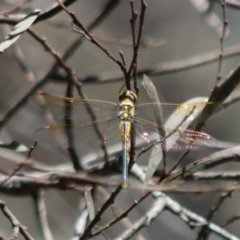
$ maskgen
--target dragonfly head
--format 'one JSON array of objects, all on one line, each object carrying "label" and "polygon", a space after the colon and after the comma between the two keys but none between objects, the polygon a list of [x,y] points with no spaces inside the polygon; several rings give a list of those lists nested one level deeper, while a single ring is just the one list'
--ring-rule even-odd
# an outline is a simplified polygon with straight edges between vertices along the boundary
[{"label": "dragonfly head", "polygon": [[120,92],[119,96],[119,100],[120,102],[126,99],[130,99],[133,103],[136,103],[137,99],[137,97],[136,93],[135,93],[131,91],[128,90]]}]

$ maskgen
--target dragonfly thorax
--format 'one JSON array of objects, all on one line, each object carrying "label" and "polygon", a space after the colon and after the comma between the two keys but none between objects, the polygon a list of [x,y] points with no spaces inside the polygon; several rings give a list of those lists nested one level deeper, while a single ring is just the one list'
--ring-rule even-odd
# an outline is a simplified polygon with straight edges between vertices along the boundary
[{"label": "dragonfly thorax", "polygon": [[135,93],[134,93],[130,91],[125,91],[121,96],[121,93],[119,98],[120,102],[120,110],[118,116],[120,120],[125,121],[132,121],[136,113],[135,114],[135,109],[136,97]]},{"label": "dragonfly thorax", "polygon": [[133,103],[133,105],[127,104],[120,104],[120,110],[118,116],[120,120],[127,121],[132,121],[135,115],[135,107]]}]

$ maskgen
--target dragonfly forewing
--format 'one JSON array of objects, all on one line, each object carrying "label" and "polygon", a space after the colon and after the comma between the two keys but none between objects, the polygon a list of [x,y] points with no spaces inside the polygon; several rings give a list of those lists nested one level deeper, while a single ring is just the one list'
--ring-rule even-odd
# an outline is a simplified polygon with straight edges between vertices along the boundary
[{"label": "dragonfly forewing", "polygon": [[39,93],[30,101],[34,106],[38,108],[42,105],[46,105],[49,110],[61,123],[64,119],[68,120],[72,120],[75,122],[83,122],[83,123],[97,120],[102,121],[107,119],[116,117],[119,110],[119,105],[115,103],[105,101],[95,100],[85,100],[69,98],[49,94],[45,93]]},{"label": "dragonfly forewing", "polygon": [[[143,120],[148,121],[152,124],[158,124],[156,121],[156,117],[155,113],[156,109],[160,108],[162,112],[162,116],[165,124],[172,116],[175,120],[181,119],[185,117],[187,117],[184,122],[187,123],[192,122],[190,123],[195,123],[200,122],[207,116],[201,115],[202,111],[206,105],[215,105],[215,104],[207,102],[187,102],[189,103],[177,104],[170,104],[166,103],[158,104],[149,103],[143,104],[137,104],[136,107],[137,116],[140,118],[145,119]],[[222,107],[217,105],[216,108],[216,112],[223,112]],[[174,125],[174,122],[169,124]]]}]

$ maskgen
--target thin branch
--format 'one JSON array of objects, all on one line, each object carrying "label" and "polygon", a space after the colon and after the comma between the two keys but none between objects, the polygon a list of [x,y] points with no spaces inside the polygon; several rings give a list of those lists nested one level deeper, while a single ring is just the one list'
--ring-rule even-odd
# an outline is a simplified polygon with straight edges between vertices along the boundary
[{"label": "thin branch", "polygon": [[224,227],[229,225],[230,224],[231,224],[236,221],[240,220],[240,214],[235,215],[237,216],[232,217],[223,224],[220,226]]},{"label": "thin branch", "polygon": [[240,65],[230,72],[229,76],[219,85],[215,87],[211,94],[209,98],[209,102],[215,103],[213,104],[207,104],[203,110],[200,117],[201,121],[196,125],[195,130],[200,131],[200,130],[205,124],[207,120],[216,110],[218,106],[222,104],[237,87],[240,82]]},{"label": "thin branch", "polygon": [[[208,222],[211,221],[211,220],[216,213],[219,209],[222,204],[223,204],[226,199],[232,196],[232,192],[234,191],[230,191],[227,193],[223,193],[209,213],[206,219],[207,219]],[[206,239],[209,234],[209,232],[206,226],[207,225],[203,226],[201,230],[198,235],[197,240]]]},{"label": "thin branch", "polygon": [[119,54],[122,60],[122,64],[126,67],[126,64],[124,56],[122,51],[119,51]]},{"label": "thin branch", "polygon": [[30,0],[26,0],[24,1],[21,3],[20,3],[15,7],[5,12],[1,13],[0,12],[0,17],[2,15],[6,16],[10,14],[18,12],[27,2],[30,2]]},{"label": "thin branch", "polygon": [[[133,55],[137,53],[135,53],[137,43],[136,38],[136,23],[138,15],[138,14],[135,10],[134,4],[134,0],[132,0],[130,1],[131,9],[131,13],[132,17],[130,21],[131,25],[132,35],[132,41],[133,51]],[[130,82],[130,78],[128,79],[126,79],[126,85],[127,89],[130,89],[131,87]],[[137,67],[135,67],[133,68],[134,74],[134,82],[136,82],[135,76],[136,78]],[[136,87],[135,91],[138,95],[138,90]],[[137,58],[136,57],[136,61],[137,63]],[[134,66],[136,66],[136,62]]]},{"label": "thin branch", "polygon": [[[227,7],[235,9],[240,9],[240,2],[237,0],[227,0],[225,1],[227,6]],[[222,0],[209,0],[212,2],[216,2],[221,4],[222,2]]]},{"label": "thin branch", "polygon": [[[114,202],[116,203],[110,206],[110,207],[113,213],[113,214],[116,218],[122,214],[123,210],[118,206],[116,202]],[[101,200],[103,197],[105,202],[109,197],[109,193],[103,188],[99,186],[98,188],[97,186],[97,192],[101,194]],[[123,218],[121,223],[127,228],[131,228],[132,226],[132,224],[130,220],[126,217],[127,218]],[[137,234],[139,235],[135,236],[136,240],[144,240],[144,238],[141,234]],[[92,236],[96,234],[94,233],[92,234],[90,235]]]},{"label": "thin branch", "polygon": [[96,236],[100,234],[104,231],[111,227],[111,226],[115,224],[124,218],[126,218],[129,213],[138,205],[150,195],[152,193],[148,193],[146,194],[139,199],[134,201],[134,203],[127,209],[121,214],[117,217],[98,230],[91,234],[90,237],[92,237]]},{"label": "thin branch", "polygon": [[222,34],[221,39],[221,48],[219,56],[219,62],[217,75],[216,82],[216,86],[222,78],[221,73],[222,66],[224,53],[225,42],[227,31],[228,21],[226,19],[226,1],[224,0],[222,0],[222,4],[223,20]]},{"label": "thin branch", "polygon": [[[19,163],[21,164],[18,164],[17,166],[9,176],[1,182],[0,181],[0,186],[7,182],[8,181],[15,175],[16,175],[19,170],[25,165],[23,164]],[[32,152],[35,148],[38,142],[39,141],[35,141],[35,142],[31,147],[29,150],[27,155],[26,158],[28,161],[31,157],[31,154]]]},{"label": "thin branch", "polygon": [[[143,28],[144,26],[144,21],[145,13],[147,6],[146,2],[143,0],[141,0],[141,10],[139,27],[137,39],[135,41],[135,25],[134,23],[132,24],[133,34],[134,48],[133,57],[129,68],[126,77],[126,83],[127,89],[131,89],[127,87],[129,86],[131,76],[134,69],[135,67],[135,71],[137,71],[137,58],[139,54],[139,48],[141,40]],[[133,22],[137,16],[136,15],[134,12],[134,6],[132,1],[131,7],[132,5],[133,17],[132,16]],[[136,85],[136,80],[135,83],[136,92],[138,92],[138,89]],[[136,74],[136,72],[134,73]]]},{"label": "thin branch", "polygon": [[61,0],[57,0],[58,3],[72,19],[74,24],[79,27],[84,34],[87,38],[90,41],[100,49],[112,60],[119,66],[122,71],[125,77],[127,73],[126,69],[122,63],[118,60],[109,52],[107,48],[103,47],[90,33],[83,25],[78,19],[75,15],[74,12],[70,12],[62,2],[59,1]]},{"label": "thin branch", "polygon": [[19,233],[19,231],[26,240],[34,240],[26,230],[26,227],[23,226],[6,206],[4,202],[0,200],[0,208],[5,216],[8,218],[11,223],[12,224],[14,233],[13,234],[10,239],[16,239],[18,237]]},{"label": "thin branch", "polygon": [[92,230],[101,219],[102,214],[105,212],[114,201],[115,199],[118,195],[122,189],[122,186],[119,186],[111,195],[108,200],[104,203],[100,210],[99,209],[95,217],[91,223],[89,225],[84,233],[82,237],[80,237],[80,240],[83,240],[88,239],[90,235]]}]

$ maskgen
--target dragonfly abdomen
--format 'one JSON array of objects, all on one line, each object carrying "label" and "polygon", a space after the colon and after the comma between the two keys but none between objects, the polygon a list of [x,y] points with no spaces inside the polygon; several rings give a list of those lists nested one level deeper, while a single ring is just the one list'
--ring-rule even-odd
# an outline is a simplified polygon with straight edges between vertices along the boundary
[{"label": "dragonfly abdomen", "polygon": [[131,121],[121,121],[120,124],[120,131],[122,142],[122,168],[123,188],[127,188],[128,178],[128,166],[130,159],[130,152],[131,134],[131,125],[132,125]]},{"label": "dragonfly abdomen", "polygon": [[132,124],[136,113],[135,112],[135,104],[136,100],[133,96],[133,98],[129,97],[132,95],[129,93],[130,96],[127,95],[126,98],[122,99],[121,98],[120,109],[118,116],[120,120],[120,134],[122,142],[122,168],[123,188],[127,188],[128,184],[128,166],[130,159],[130,152],[131,138],[131,134]]}]

